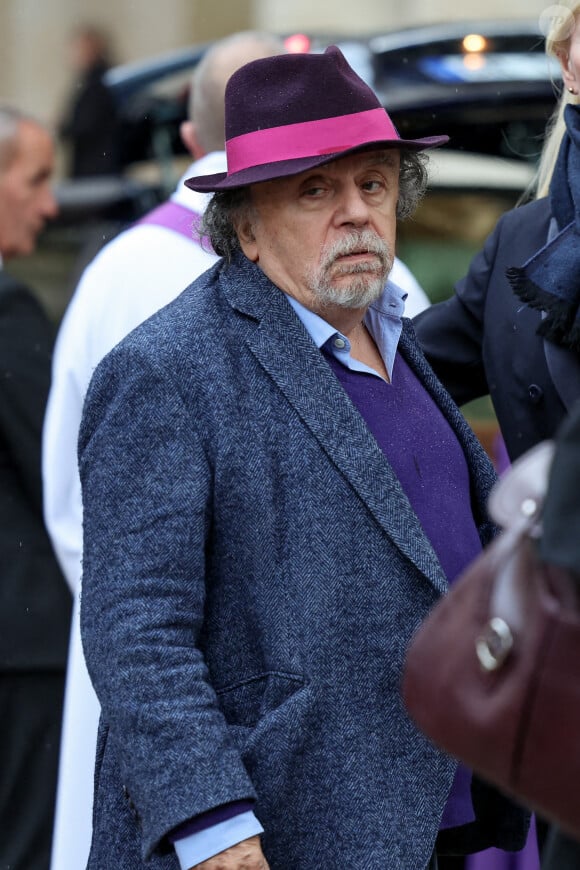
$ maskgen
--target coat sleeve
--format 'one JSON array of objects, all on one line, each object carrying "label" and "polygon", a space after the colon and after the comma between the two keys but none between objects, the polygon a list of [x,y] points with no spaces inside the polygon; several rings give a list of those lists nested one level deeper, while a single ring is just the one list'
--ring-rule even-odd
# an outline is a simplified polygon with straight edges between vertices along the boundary
[{"label": "coat sleeve", "polygon": [[487,239],[482,250],[473,258],[466,276],[457,283],[453,295],[447,300],[431,307],[418,315],[413,321],[418,339],[428,361],[443,384],[459,405],[488,394],[488,387],[483,360],[484,318],[487,294],[495,263],[502,225],[501,218],[495,229]]},{"label": "coat sleeve", "polygon": [[229,801],[255,798],[254,790],[220,711],[199,643],[204,611],[206,576],[205,551],[211,530],[212,471],[193,420],[172,380],[144,353],[122,344],[98,366],[86,399],[79,443],[84,522],[81,628],[86,659],[125,784],[142,822],[144,854],[150,854],[173,828],[190,818]]}]

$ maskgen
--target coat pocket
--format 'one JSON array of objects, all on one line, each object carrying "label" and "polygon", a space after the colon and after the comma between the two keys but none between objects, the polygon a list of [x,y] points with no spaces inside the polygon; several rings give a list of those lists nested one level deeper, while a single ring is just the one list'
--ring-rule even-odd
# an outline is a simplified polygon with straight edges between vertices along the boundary
[{"label": "coat pocket", "polygon": [[216,690],[220,706],[229,725],[250,728],[254,728],[262,718],[279,707],[294,694],[305,686],[306,682],[302,675],[280,672],[267,672]]}]

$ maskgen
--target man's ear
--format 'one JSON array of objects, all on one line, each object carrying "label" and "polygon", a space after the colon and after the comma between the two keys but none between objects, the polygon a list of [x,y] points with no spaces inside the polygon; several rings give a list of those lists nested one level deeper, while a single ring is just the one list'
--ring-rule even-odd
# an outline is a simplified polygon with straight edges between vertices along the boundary
[{"label": "man's ear", "polygon": [[247,258],[254,263],[259,261],[258,245],[255,236],[252,223],[248,215],[235,224],[235,228],[240,244],[241,249]]},{"label": "man's ear", "polygon": [[193,122],[186,120],[181,123],[180,128],[180,136],[185,147],[196,161],[205,155],[204,149],[200,146],[195,125]]}]

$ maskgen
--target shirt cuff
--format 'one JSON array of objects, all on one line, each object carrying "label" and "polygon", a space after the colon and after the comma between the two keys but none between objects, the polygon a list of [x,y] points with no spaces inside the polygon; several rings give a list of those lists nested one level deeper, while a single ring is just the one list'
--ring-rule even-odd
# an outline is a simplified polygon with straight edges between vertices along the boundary
[{"label": "shirt cuff", "polygon": [[178,839],[173,843],[182,870],[187,870],[246,839],[263,833],[263,828],[252,811],[247,811],[189,836]]}]

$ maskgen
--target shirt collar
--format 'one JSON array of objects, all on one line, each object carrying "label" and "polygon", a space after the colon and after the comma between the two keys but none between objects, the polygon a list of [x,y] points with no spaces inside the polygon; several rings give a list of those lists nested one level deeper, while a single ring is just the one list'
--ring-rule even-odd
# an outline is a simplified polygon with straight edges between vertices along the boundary
[{"label": "shirt collar", "polygon": [[[379,350],[391,379],[395,356],[402,327],[401,318],[404,312],[404,303],[407,293],[392,282],[388,281],[379,299],[370,306],[365,315],[364,321]],[[309,309],[289,294],[285,294],[292,307],[319,350],[335,337],[340,337],[349,345],[348,339],[320,316]],[[332,350],[332,342],[328,345]]]},{"label": "shirt collar", "polygon": [[[404,302],[408,294],[392,282],[388,281],[380,298],[370,306],[365,316],[364,321],[375,341],[378,341],[376,333],[380,327],[382,320],[386,317],[399,321],[404,312]],[[329,323],[289,294],[285,294],[297,315],[300,319],[314,342],[319,349],[331,338],[336,335],[344,336]]]},{"label": "shirt collar", "polygon": [[196,192],[185,186],[184,182],[191,177],[219,173],[227,170],[227,159],[224,151],[216,151],[205,155],[190,165],[180,179],[172,196],[171,200],[187,208],[197,214],[203,214],[209,200],[214,194]]}]

